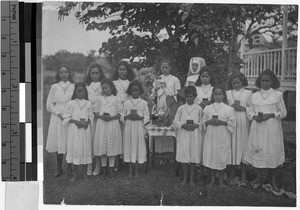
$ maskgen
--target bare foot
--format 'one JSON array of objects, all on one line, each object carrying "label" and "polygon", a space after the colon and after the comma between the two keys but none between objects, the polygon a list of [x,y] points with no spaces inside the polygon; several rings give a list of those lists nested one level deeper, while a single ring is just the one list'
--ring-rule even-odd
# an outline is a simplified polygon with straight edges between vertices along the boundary
[{"label": "bare foot", "polygon": [[280,190],[276,183],[274,182],[273,181],[272,186],[274,191],[278,193],[279,191],[280,193]]},{"label": "bare foot", "polygon": [[240,185],[246,185],[248,182],[249,181],[245,178],[242,178],[240,182]]},{"label": "bare foot", "polygon": [[181,186],[182,186],[186,184],[187,179],[185,177],[181,183],[180,182]]},{"label": "bare foot", "polygon": [[250,182],[251,185],[260,183],[261,179],[256,178],[256,179]]},{"label": "bare foot", "polygon": [[260,185],[261,181],[261,179],[257,178],[256,179],[250,182],[250,186],[254,189],[255,189]]}]

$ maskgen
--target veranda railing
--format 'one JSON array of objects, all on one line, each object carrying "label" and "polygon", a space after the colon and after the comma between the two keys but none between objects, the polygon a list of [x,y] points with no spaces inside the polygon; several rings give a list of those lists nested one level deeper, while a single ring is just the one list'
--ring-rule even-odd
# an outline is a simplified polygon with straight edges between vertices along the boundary
[{"label": "veranda railing", "polygon": [[[260,72],[266,69],[272,70],[278,78],[282,81],[296,81],[296,75],[297,53],[297,48],[288,48],[284,50],[285,58],[282,58],[282,49],[271,50],[255,52],[248,53],[244,53],[243,56],[244,64],[241,70],[249,80],[255,80],[258,76]],[[284,65],[281,64],[284,63]]]}]

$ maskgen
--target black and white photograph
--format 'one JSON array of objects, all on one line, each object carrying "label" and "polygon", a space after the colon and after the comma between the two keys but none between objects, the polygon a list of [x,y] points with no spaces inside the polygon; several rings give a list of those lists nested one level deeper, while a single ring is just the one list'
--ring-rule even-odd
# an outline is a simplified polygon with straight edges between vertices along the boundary
[{"label": "black and white photograph", "polygon": [[206,1],[175,2],[90,2],[42,1],[42,96],[43,188],[43,205],[53,205],[140,206],[175,206],[296,207],[296,83],[299,3],[252,2],[214,3]]}]

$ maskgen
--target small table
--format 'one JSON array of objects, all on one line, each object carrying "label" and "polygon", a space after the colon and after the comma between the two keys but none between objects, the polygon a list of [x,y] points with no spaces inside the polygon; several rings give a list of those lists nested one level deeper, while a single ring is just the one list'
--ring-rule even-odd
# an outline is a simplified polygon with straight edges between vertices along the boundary
[{"label": "small table", "polygon": [[[178,164],[176,160],[176,133],[174,128],[170,127],[159,127],[151,124],[145,127],[148,132],[149,136],[148,141],[146,141],[147,151],[147,159],[146,174],[148,171],[149,162],[151,162],[152,167],[154,168],[155,152],[155,143],[154,138],[160,136],[169,136],[173,137],[174,153],[174,159],[176,176],[178,176],[179,173]],[[150,157],[150,145],[152,143],[152,154]]]}]

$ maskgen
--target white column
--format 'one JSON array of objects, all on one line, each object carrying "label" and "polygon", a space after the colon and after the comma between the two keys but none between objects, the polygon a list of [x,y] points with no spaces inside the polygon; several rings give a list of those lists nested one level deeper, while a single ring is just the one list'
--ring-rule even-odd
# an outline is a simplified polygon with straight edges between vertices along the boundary
[{"label": "white column", "polygon": [[283,81],[287,65],[286,64],[286,56],[285,51],[287,47],[287,32],[288,14],[288,6],[286,5],[282,5],[284,6],[281,6],[283,14],[283,26],[282,43],[282,51],[281,56],[282,54],[281,63],[281,81]]},{"label": "white column", "polygon": [[[245,39],[246,39],[245,37],[246,35],[242,37],[240,49],[240,57],[243,61],[244,60],[245,46]],[[248,23],[242,24],[243,26],[243,31],[246,32],[246,24]],[[241,67],[241,73],[244,73],[245,67],[244,65],[242,69]]]}]

